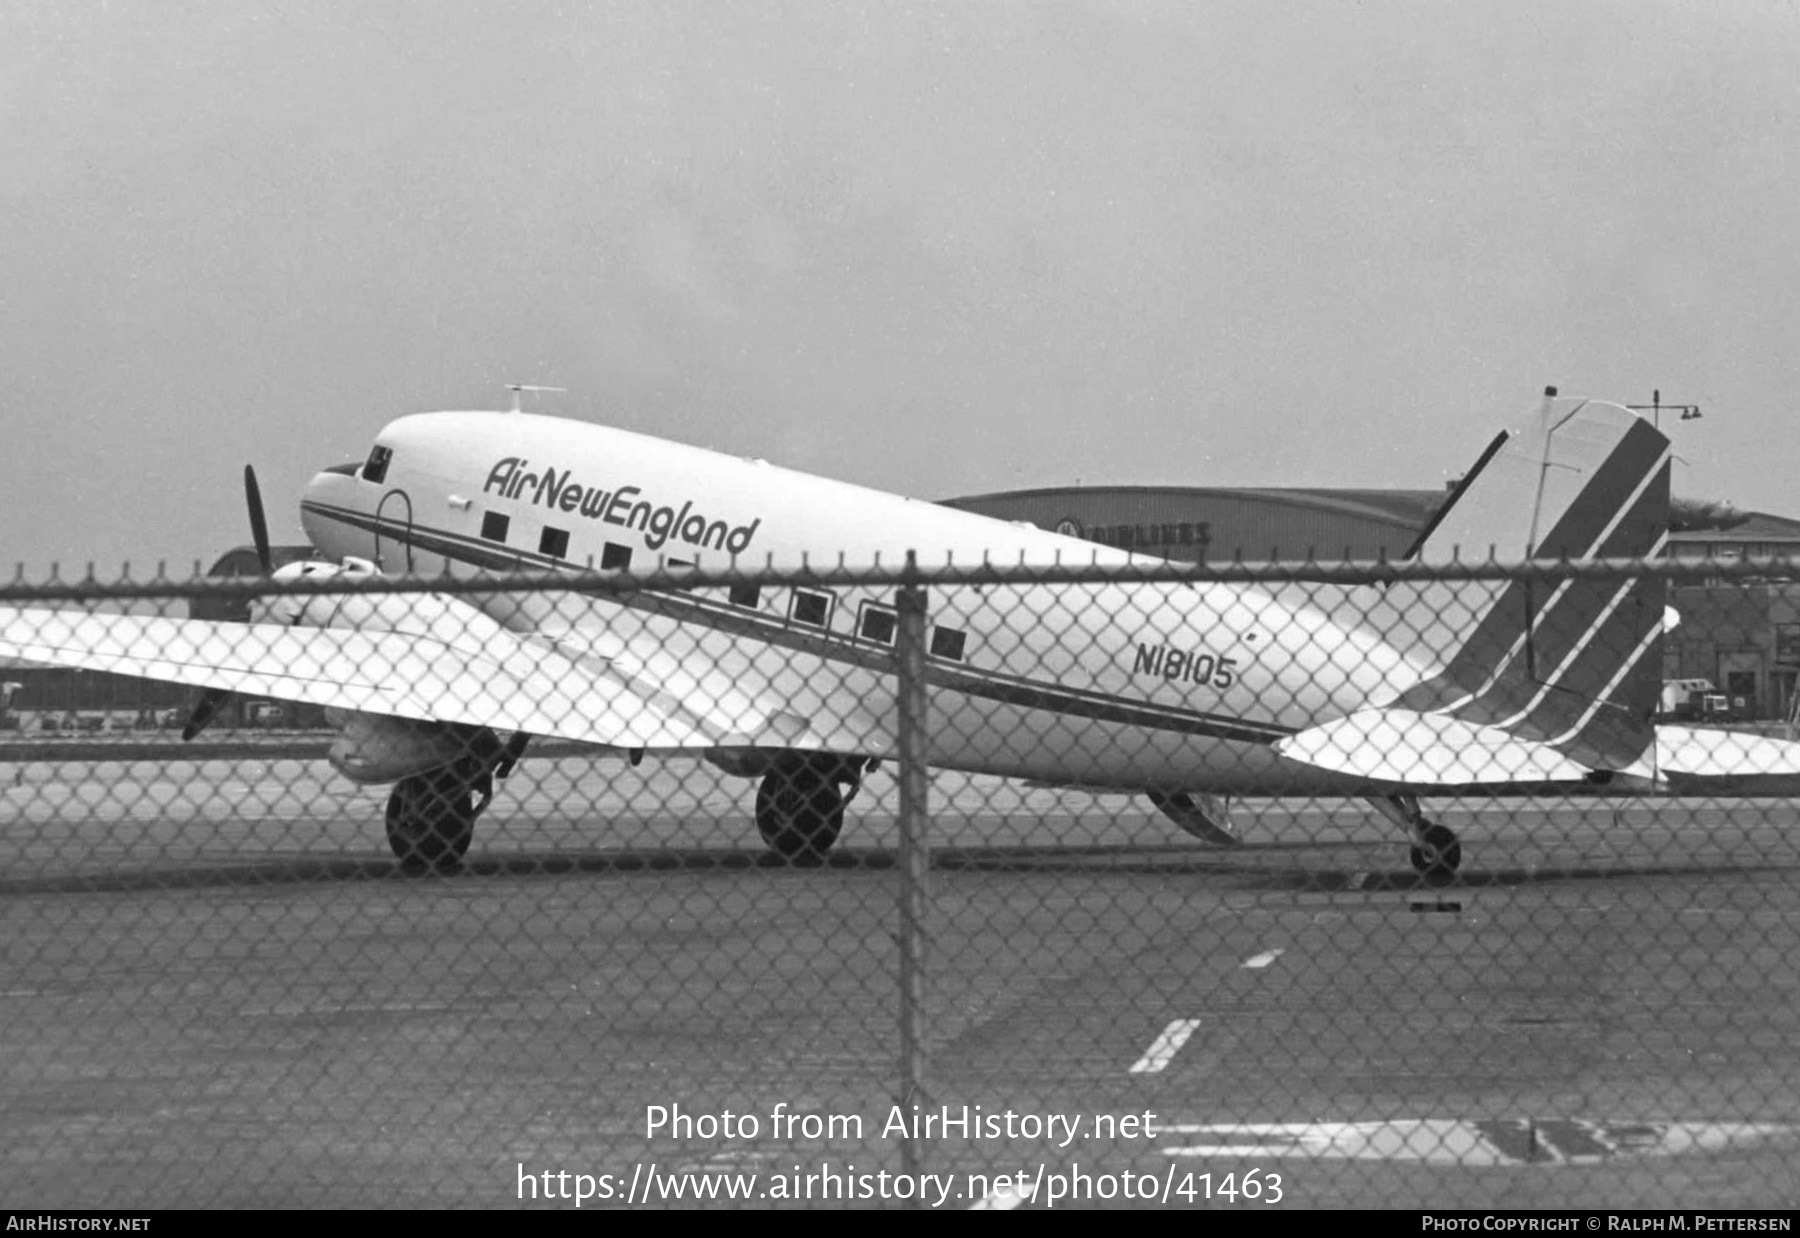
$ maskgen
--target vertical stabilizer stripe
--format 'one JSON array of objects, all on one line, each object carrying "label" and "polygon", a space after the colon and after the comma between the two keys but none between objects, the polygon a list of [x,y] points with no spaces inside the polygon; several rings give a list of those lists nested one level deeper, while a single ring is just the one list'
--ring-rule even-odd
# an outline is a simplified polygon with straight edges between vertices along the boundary
[{"label": "vertical stabilizer stripe", "polygon": [[[1659,685],[1644,676],[1661,670],[1646,653],[1659,649],[1665,587],[1661,578],[1639,577],[1622,581],[1572,578],[1556,583],[1510,580],[1439,673],[1407,690],[1393,703],[1397,707],[1440,713],[1556,747],[1570,757],[1590,764],[1604,756],[1616,769],[1639,758],[1651,735],[1647,719]],[[1532,559],[1650,558],[1666,541],[1670,458],[1668,440],[1647,423],[1634,417],[1535,547]],[[1545,467],[1559,467],[1553,453]]]}]

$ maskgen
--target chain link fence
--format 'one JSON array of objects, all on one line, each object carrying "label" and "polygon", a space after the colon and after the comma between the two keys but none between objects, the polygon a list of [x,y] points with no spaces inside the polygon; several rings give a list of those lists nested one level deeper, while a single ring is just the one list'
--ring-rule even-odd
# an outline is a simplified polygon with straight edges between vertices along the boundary
[{"label": "chain link fence", "polygon": [[[443,1205],[1178,1206],[1736,1206],[1793,1203],[1800,1108],[1798,749],[1778,716],[1794,682],[1776,663],[1736,707],[1722,684],[1664,690],[1703,677],[1704,595],[1664,584],[1778,575],[1784,565],[1144,565],[1123,568],[852,569],[418,581],[15,583],[1,591],[0,1045],[0,1179],[13,1206]],[[1679,629],[1614,649],[1612,617],[1666,593],[1685,600]],[[259,623],[218,626],[187,619],[192,601],[253,602]],[[1456,668],[1480,671],[1463,701],[1420,696]],[[1496,644],[1485,624],[1520,596],[1525,621]],[[1578,757],[1635,737],[1639,751],[1604,768]]]}]

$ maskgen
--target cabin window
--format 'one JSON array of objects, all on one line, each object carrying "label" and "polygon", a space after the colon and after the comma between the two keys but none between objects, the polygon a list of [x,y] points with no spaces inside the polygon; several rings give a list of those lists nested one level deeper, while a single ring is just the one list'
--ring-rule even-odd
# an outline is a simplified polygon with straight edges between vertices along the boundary
[{"label": "cabin window", "polygon": [[834,598],[831,593],[801,589],[794,589],[789,616],[796,622],[822,628],[828,626]]},{"label": "cabin window", "polygon": [[481,537],[486,540],[503,543],[507,540],[511,518],[506,514],[489,511],[484,514],[481,530]]},{"label": "cabin window", "polygon": [[897,612],[891,608],[877,603],[863,602],[859,615],[857,632],[861,638],[887,645],[894,643],[897,626]]},{"label": "cabin window", "polygon": [[362,475],[363,479],[372,483],[380,483],[384,481],[393,450],[380,444],[374,446],[363,468]]},{"label": "cabin window", "polygon": [[600,564],[601,570],[616,570],[629,568],[632,557],[632,548],[608,542],[604,544]]},{"label": "cabin window", "polygon": [[956,629],[937,627],[933,632],[930,651],[933,656],[958,661],[964,660],[966,641],[966,633]]},{"label": "cabin window", "polygon": [[567,530],[545,527],[540,538],[539,553],[560,559],[566,557],[570,536]]},{"label": "cabin window", "polygon": [[729,593],[729,600],[731,604],[749,609],[757,609],[760,603],[760,586],[753,583],[742,583],[731,586]]}]

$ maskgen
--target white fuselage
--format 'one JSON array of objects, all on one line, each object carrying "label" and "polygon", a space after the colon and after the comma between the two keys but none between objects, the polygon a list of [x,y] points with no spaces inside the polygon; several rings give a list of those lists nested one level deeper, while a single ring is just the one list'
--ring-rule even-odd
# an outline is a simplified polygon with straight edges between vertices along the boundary
[{"label": "white fuselage", "polygon": [[[1282,759],[1269,746],[1277,738],[1390,697],[1437,668],[1429,652],[1395,648],[1356,609],[1381,603],[1374,590],[1134,583],[1130,585],[933,587],[929,601],[933,765],[1060,782],[1133,789],[1355,791],[1358,782]],[[1129,563],[1131,555],[1060,535],[616,429],[524,414],[449,412],[402,417],[382,430],[370,463],[317,475],[306,492],[302,520],[313,543],[329,555],[367,557],[389,574],[654,567],[897,565],[913,550],[921,564]],[[891,736],[893,678],[883,616],[893,604],[891,588],[764,588],[727,599],[724,590],[674,591],[572,605],[571,599],[523,595],[471,599],[505,627],[590,645],[613,634],[665,652],[656,672],[677,696],[684,678],[778,650],[797,729],[817,710],[862,710],[865,730]]]}]

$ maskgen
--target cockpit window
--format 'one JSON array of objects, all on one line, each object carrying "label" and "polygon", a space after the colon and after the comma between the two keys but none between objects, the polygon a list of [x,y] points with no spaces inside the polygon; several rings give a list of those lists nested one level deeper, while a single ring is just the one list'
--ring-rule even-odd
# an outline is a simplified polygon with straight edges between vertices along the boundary
[{"label": "cockpit window", "polygon": [[377,444],[372,449],[362,471],[363,479],[372,483],[383,483],[392,455],[391,448]]},{"label": "cockpit window", "polygon": [[323,472],[353,477],[357,476],[362,466],[355,462],[349,462],[326,467]]}]

